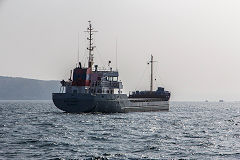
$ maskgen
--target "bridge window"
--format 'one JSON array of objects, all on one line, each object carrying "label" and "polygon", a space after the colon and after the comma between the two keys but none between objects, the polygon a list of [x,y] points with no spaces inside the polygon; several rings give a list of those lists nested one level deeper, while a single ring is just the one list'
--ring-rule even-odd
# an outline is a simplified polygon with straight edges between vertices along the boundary
[{"label": "bridge window", "polygon": [[118,81],[118,77],[113,77],[113,81]]}]

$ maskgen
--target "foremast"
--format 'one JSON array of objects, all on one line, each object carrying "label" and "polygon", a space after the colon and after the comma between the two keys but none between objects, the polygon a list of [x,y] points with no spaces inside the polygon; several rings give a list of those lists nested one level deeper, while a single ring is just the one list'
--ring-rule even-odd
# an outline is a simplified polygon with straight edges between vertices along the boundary
[{"label": "foremast", "polygon": [[153,89],[153,56],[151,54],[151,61],[150,59],[151,67],[151,78],[150,87],[150,91],[154,90]]},{"label": "foremast", "polygon": [[152,93],[153,89],[153,63],[157,61],[153,61],[153,57],[151,54],[151,58],[149,62],[151,66],[150,79],[150,90]]}]

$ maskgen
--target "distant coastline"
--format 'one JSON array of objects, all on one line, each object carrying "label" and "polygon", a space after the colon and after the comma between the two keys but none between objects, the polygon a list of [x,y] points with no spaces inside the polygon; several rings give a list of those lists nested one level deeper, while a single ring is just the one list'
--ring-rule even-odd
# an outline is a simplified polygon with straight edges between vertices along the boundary
[{"label": "distant coastline", "polygon": [[0,100],[51,100],[51,94],[54,92],[58,92],[59,90],[60,85],[59,81],[53,80],[41,80],[24,78],[18,77],[14,77],[0,76]]}]

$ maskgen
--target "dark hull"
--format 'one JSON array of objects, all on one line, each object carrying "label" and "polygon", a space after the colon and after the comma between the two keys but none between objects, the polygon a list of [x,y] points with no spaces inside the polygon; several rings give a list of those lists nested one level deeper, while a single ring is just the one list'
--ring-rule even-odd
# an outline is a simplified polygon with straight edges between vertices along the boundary
[{"label": "dark hull", "polygon": [[54,103],[56,107],[63,111],[71,113],[84,113],[95,112],[110,113],[114,113],[137,112],[158,111],[165,110],[169,110],[169,102],[167,101],[162,101],[161,99],[155,98],[128,98],[127,95],[123,94],[99,94],[95,95],[89,94],[77,94],[57,93],[53,93],[52,97]]}]

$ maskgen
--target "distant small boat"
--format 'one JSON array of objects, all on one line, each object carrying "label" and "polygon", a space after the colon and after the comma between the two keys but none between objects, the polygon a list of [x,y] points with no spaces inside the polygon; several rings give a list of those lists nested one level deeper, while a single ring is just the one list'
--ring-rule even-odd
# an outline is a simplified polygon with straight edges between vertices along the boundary
[{"label": "distant small boat", "polygon": [[219,100],[219,102],[225,102],[223,100]]},{"label": "distant small boat", "polygon": [[208,100],[205,100],[205,102],[208,102]]}]

